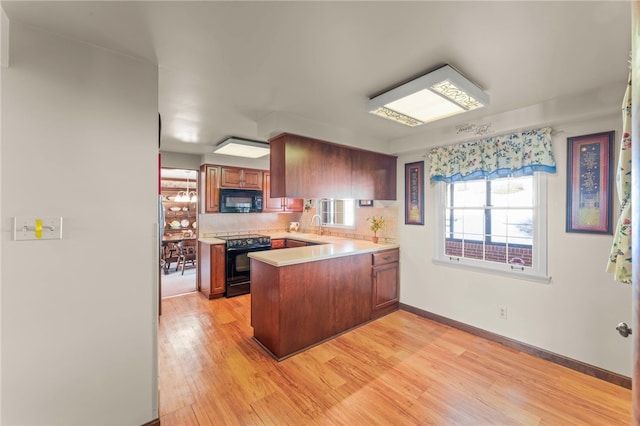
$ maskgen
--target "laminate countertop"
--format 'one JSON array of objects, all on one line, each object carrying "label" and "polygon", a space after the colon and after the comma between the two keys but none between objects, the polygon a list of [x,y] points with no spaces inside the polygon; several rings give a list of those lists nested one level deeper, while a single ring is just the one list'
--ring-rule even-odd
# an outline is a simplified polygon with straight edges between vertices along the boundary
[{"label": "laminate countertop", "polygon": [[264,251],[252,252],[248,254],[249,258],[274,266],[279,267],[328,259],[359,254],[376,252],[384,250],[399,248],[399,244],[379,243],[374,243],[370,241],[350,239],[331,236],[321,236],[316,234],[302,233],[297,232],[293,233],[284,232],[282,233],[270,234],[272,239],[277,239],[281,238],[309,242],[317,244],[309,246]]},{"label": "laminate countertop", "polygon": [[224,240],[213,237],[202,237],[198,238],[199,243],[200,242],[211,245],[224,244],[226,244],[226,241]]}]

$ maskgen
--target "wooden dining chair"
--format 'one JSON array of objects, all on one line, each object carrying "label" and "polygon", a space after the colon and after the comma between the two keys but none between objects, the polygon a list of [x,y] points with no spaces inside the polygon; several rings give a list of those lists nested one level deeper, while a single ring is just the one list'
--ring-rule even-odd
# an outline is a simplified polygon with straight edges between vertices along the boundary
[{"label": "wooden dining chair", "polygon": [[179,259],[179,249],[176,243],[172,242],[163,242],[162,260],[164,261],[164,273],[168,274],[172,263],[176,262],[176,271],[178,270],[177,268],[178,264],[177,263]]},{"label": "wooden dining chair", "polygon": [[193,266],[196,266],[197,251],[196,246],[197,240],[193,239],[189,239],[180,241],[177,245],[179,250],[178,260],[176,270],[181,269],[183,276],[184,274],[184,269],[187,263],[189,263]]}]

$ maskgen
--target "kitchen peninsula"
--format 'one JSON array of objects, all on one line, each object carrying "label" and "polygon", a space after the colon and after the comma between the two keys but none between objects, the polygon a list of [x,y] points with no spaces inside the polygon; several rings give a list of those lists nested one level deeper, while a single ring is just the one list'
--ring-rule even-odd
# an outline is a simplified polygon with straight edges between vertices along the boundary
[{"label": "kitchen peninsula", "polygon": [[251,323],[254,330],[254,338],[277,359],[281,360],[371,320],[396,310],[399,306],[398,273],[399,250],[397,244],[375,244],[369,241],[317,236],[312,234],[295,235],[296,240],[312,242],[316,245],[279,250],[250,253],[252,274]]}]

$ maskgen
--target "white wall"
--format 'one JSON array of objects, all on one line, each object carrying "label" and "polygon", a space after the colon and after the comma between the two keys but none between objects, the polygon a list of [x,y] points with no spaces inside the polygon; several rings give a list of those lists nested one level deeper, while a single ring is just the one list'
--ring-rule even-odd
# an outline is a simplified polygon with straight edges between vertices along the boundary
[{"label": "white wall", "polygon": [[161,152],[161,164],[163,168],[171,168],[191,170],[199,170],[201,164],[201,155],[187,154],[178,153],[172,152]]},{"label": "white wall", "polygon": [[254,159],[235,156],[223,155],[211,153],[202,155],[177,153],[178,152],[161,151],[161,155],[162,167],[171,168],[177,168],[193,170],[198,170],[201,164],[211,164],[269,170],[269,156]]},{"label": "white wall", "polygon": [[[0,100],[2,96],[2,83],[1,85],[3,71],[9,64],[9,51],[8,47],[9,39],[9,21],[3,9],[0,6]],[[0,213],[2,210],[2,154],[2,114],[1,101],[0,103]],[[2,315],[0,315],[0,382],[1,384],[2,372]],[[2,386],[0,386],[0,423],[1,425],[2,413]],[[2,305],[2,275],[0,272],[0,308]],[[2,271],[2,244],[0,244],[0,271]]]},{"label": "white wall", "polygon": [[[425,226],[399,224],[399,237],[401,249],[401,302],[421,309],[620,374],[631,376],[632,354],[632,340],[619,337],[614,327],[621,321],[632,322],[631,287],[614,281],[605,271],[613,236],[565,233],[566,177],[566,137],[616,130],[616,145],[620,136],[621,120],[615,112],[607,118],[593,118],[579,122],[565,123],[551,127],[564,132],[552,137],[558,172],[548,177],[548,271],[552,278],[550,285],[464,270],[433,264],[435,191],[428,181],[428,158],[423,158],[426,148],[420,154],[400,155],[398,163],[399,199],[404,199],[404,163],[425,160]],[[498,319],[498,305],[508,306],[508,320]],[[618,209],[617,201],[613,207],[615,221]],[[620,103],[624,91],[621,86]],[[433,147],[437,141],[428,141]]]},{"label": "white wall", "polygon": [[270,170],[270,155],[255,159],[236,156],[224,155],[211,153],[203,155],[202,160],[202,164],[210,164],[231,166],[249,168],[266,170]]},{"label": "white wall", "polygon": [[272,112],[258,121],[256,127],[258,140],[267,140],[285,132],[332,142],[343,145],[351,146],[374,151],[385,152],[389,148],[387,143],[380,139],[369,136],[365,138],[351,131],[344,128],[329,125],[290,114],[281,112]]},{"label": "white wall", "polygon": [[[11,65],[2,71],[2,139],[0,163],[1,196],[2,370],[2,423],[53,425],[140,425],[157,418],[157,361],[156,346],[157,312],[157,169],[158,75],[156,66],[11,22]],[[60,216],[64,217],[64,239],[47,241],[11,241],[11,220],[15,215]]]}]

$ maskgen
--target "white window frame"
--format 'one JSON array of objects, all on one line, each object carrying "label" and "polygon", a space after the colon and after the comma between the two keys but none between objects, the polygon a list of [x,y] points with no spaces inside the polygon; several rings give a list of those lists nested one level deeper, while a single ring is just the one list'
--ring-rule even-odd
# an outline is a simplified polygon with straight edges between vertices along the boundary
[{"label": "white window frame", "polygon": [[435,241],[433,263],[450,267],[467,269],[475,271],[495,274],[522,279],[545,283],[549,283],[552,278],[548,276],[547,267],[547,181],[544,173],[534,173],[534,195],[533,222],[534,226],[532,254],[533,258],[533,266],[529,267],[462,257],[452,256],[445,254],[445,214],[447,199],[447,183],[441,182],[436,183],[436,198],[434,219]]},{"label": "white window frame", "polygon": [[[334,228],[352,229],[356,228],[355,218],[356,218],[355,209],[356,199],[329,199],[325,198],[323,199],[319,199],[317,203],[317,211],[320,216],[322,226]],[[344,209],[342,213],[348,223],[344,224],[338,224],[333,222],[333,220],[328,221],[326,220],[333,217],[337,214],[335,210],[335,201],[342,201]],[[323,202],[329,204],[330,210],[326,212],[323,208]]]}]

